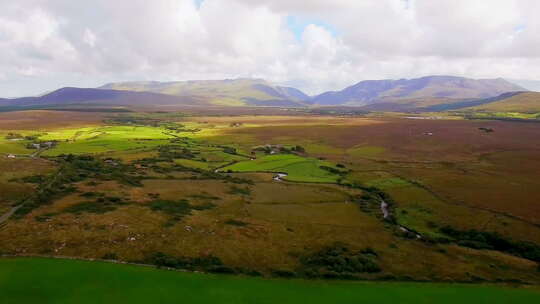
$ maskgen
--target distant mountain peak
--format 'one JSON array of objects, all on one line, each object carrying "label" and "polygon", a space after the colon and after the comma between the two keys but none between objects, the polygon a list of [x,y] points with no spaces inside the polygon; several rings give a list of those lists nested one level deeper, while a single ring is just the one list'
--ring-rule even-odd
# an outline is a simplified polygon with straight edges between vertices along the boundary
[{"label": "distant mountain peak", "polygon": [[521,87],[509,82],[502,78],[488,79],[474,79],[456,76],[446,75],[430,75],[417,78],[392,80],[393,79],[373,80],[365,80],[357,83],[340,91],[324,93],[313,98],[314,104],[327,105],[352,105],[363,106],[380,103],[390,104],[395,103],[397,104],[410,103],[415,100],[440,99],[452,100],[479,98],[487,98],[499,95],[506,92],[517,91],[526,91]]}]

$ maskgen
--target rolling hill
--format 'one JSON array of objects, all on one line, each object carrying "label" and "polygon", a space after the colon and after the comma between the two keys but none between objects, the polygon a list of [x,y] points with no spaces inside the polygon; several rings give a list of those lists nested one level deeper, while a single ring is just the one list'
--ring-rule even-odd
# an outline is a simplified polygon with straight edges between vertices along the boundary
[{"label": "rolling hill", "polygon": [[239,79],[213,80],[182,81],[170,82],[130,82],[112,83],[104,85],[99,89],[108,89],[158,93],[179,96],[188,96],[206,100],[215,105],[230,105],[237,106],[241,105],[258,106],[277,106],[292,107],[305,106],[309,105],[310,97],[298,89],[273,85],[266,81],[261,79],[250,79],[243,78]]},{"label": "rolling hill", "polygon": [[140,92],[113,90],[89,88],[81,88],[65,87],[39,97],[27,97],[11,99],[0,99],[0,106],[7,107],[53,106],[80,105],[105,106],[161,106],[194,105],[204,104],[206,101],[186,96],[182,97],[148,92]]},{"label": "rolling hill", "polygon": [[480,104],[466,109],[476,110],[496,112],[510,112],[533,113],[540,113],[540,92],[521,92],[508,96],[502,96],[505,97],[488,103]]},{"label": "rolling hill", "polygon": [[160,106],[164,107],[201,106],[252,106],[275,107],[355,107],[362,111],[441,111],[461,109],[496,103],[490,107],[506,108],[535,109],[536,93],[530,92],[501,78],[493,79],[473,79],[451,76],[427,76],[415,79],[387,80],[368,80],[360,82],[341,91],[328,92],[312,97],[295,88],[278,86],[261,79],[236,79],[165,82],[150,81],[124,82],[106,84],[98,88],[63,88],[41,96],[10,99],[0,99],[0,107],[13,107],[83,105],[96,107],[101,106],[140,106],[149,107]]},{"label": "rolling hill", "polygon": [[442,103],[449,103],[471,99],[479,99],[492,97],[508,92],[526,90],[501,78],[493,79],[474,79],[452,76],[428,76],[414,79],[386,80],[369,80],[363,81],[339,91],[328,92],[315,96],[312,100],[315,105],[342,105],[361,106],[371,110],[402,110],[426,107]]}]

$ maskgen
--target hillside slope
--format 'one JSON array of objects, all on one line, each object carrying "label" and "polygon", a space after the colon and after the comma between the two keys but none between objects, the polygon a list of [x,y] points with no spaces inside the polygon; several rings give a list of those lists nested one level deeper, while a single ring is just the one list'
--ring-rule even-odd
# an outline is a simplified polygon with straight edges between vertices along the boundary
[{"label": "hillside slope", "polygon": [[362,81],[341,91],[327,92],[313,98],[313,103],[320,105],[343,105],[366,106],[376,109],[378,104],[384,104],[384,108],[413,108],[424,107],[440,103],[447,103],[467,99],[486,98],[496,96],[506,92],[526,90],[501,78],[493,79],[474,79],[452,76],[428,76],[414,79],[386,80],[372,80]]},{"label": "hillside slope", "polygon": [[188,81],[166,82],[132,82],[112,83],[104,85],[99,89],[107,89],[151,92],[179,96],[192,96],[197,98],[209,100],[211,103],[219,105],[243,105],[266,106],[308,106],[310,97],[299,90],[295,88],[276,86],[261,79],[228,79],[226,80],[210,80]]},{"label": "hillside slope", "polygon": [[106,90],[90,88],[81,88],[65,87],[39,97],[29,97],[10,99],[0,99],[0,106],[48,106],[71,105],[79,104],[98,106],[148,106],[171,105],[194,105],[203,104],[205,100],[201,100],[190,97],[183,97],[147,92],[137,92],[113,90]]},{"label": "hillside slope", "polygon": [[540,113],[540,92],[520,92],[520,93],[492,102],[480,105],[467,108],[467,109],[497,112],[520,112],[525,113],[529,112],[534,113]]}]

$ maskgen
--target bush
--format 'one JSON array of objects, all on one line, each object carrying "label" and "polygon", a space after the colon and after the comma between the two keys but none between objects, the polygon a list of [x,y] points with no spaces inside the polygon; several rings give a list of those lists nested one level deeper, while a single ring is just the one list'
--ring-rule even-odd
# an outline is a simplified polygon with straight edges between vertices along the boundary
[{"label": "bush", "polygon": [[251,194],[251,190],[250,189],[246,187],[247,188],[242,188],[234,186],[232,186],[229,190],[229,192],[227,193],[232,194],[245,195],[247,196]]},{"label": "bush", "polygon": [[213,270],[216,271],[225,271],[225,269],[220,267],[224,266],[221,260],[217,257],[212,256],[202,257],[177,257],[171,256],[161,252],[157,252],[148,257],[144,262],[155,265],[159,267],[165,267],[179,269],[196,270],[209,271]]},{"label": "bush", "polygon": [[116,254],[114,253],[107,253],[101,257],[103,258],[101,259],[108,260],[117,260],[118,258]]},{"label": "bush", "polygon": [[297,275],[293,272],[288,270],[274,270],[273,272],[272,270],[272,275],[277,277],[286,278],[291,278],[296,276]]},{"label": "bush", "polygon": [[333,245],[326,247],[315,253],[301,258],[302,267],[301,272],[310,277],[341,278],[345,275],[351,276],[357,273],[373,273],[382,271],[373,259],[377,257],[377,253],[372,248],[366,248],[358,252],[352,251],[342,244],[337,243]]},{"label": "bush", "polygon": [[225,146],[223,148],[223,152],[229,154],[236,155],[237,153],[237,152],[236,148]]},{"label": "bush", "polygon": [[43,182],[46,181],[46,177],[42,175],[34,175],[32,176],[27,176],[22,178],[22,181],[25,183],[33,183],[38,184]]},{"label": "bush", "polygon": [[176,221],[180,221],[183,217],[191,214],[192,210],[205,210],[210,209],[215,207],[215,205],[211,203],[206,203],[202,205],[192,205],[186,200],[173,201],[167,200],[163,200],[159,199],[153,201],[148,205],[151,210],[165,213],[171,216],[171,222],[168,224],[172,224]]},{"label": "bush", "polygon": [[475,249],[489,249],[503,252],[535,261],[540,261],[540,246],[532,242],[516,241],[506,238],[495,232],[486,232],[474,230],[457,230],[449,226],[444,226],[439,231],[445,234],[458,245]]},{"label": "bush", "polygon": [[304,148],[301,146],[297,145],[293,147],[292,146],[291,151],[299,153],[304,153],[306,152],[305,148]]},{"label": "bush", "polygon": [[228,219],[230,220],[225,221],[225,224],[236,226],[241,226],[241,227],[249,225],[248,224],[248,223],[241,221],[233,219]]},{"label": "bush", "polygon": [[236,272],[236,270],[230,267],[222,265],[217,265],[219,266],[210,266],[207,270],[207,271],[212,273],[229,274],[235,274]]}]

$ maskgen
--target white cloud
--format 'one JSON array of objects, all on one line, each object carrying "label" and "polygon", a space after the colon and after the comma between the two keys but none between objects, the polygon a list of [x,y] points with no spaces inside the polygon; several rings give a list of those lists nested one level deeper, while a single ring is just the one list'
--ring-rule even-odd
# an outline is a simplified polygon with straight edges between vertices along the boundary
[{"label": "white cloud", "polygon": [[84,31],[83,40],[83,41],[91,47],[94,47],[96,42],[96,37],[94,33],[89,29],[88,28]]},{"label": "white cloud", "polygon": [[[540,79],[540,20],[535,15],[540,9],[540,0],[499,0],[481,1],[459,0],[367,0],[321,0],[301,1],[279,0],[204,0],[199,8],[193,0],[105,0],[83,1],[61,0],[23,0],[0,2],[0,96],[35,94],[62,86],[96,86],[108,81],[212,79],[232,77],[260,77],[281,83],[295,85],[311,93],[341,88],[364,79],[415,77],[428,74],[454,74],[475,77],[505,77],[519,79]],[[299,40],[287,24],[288,15],[321,22],[306,26]],[[323,24],[329,25],[337,31],[337,35]]]}]

